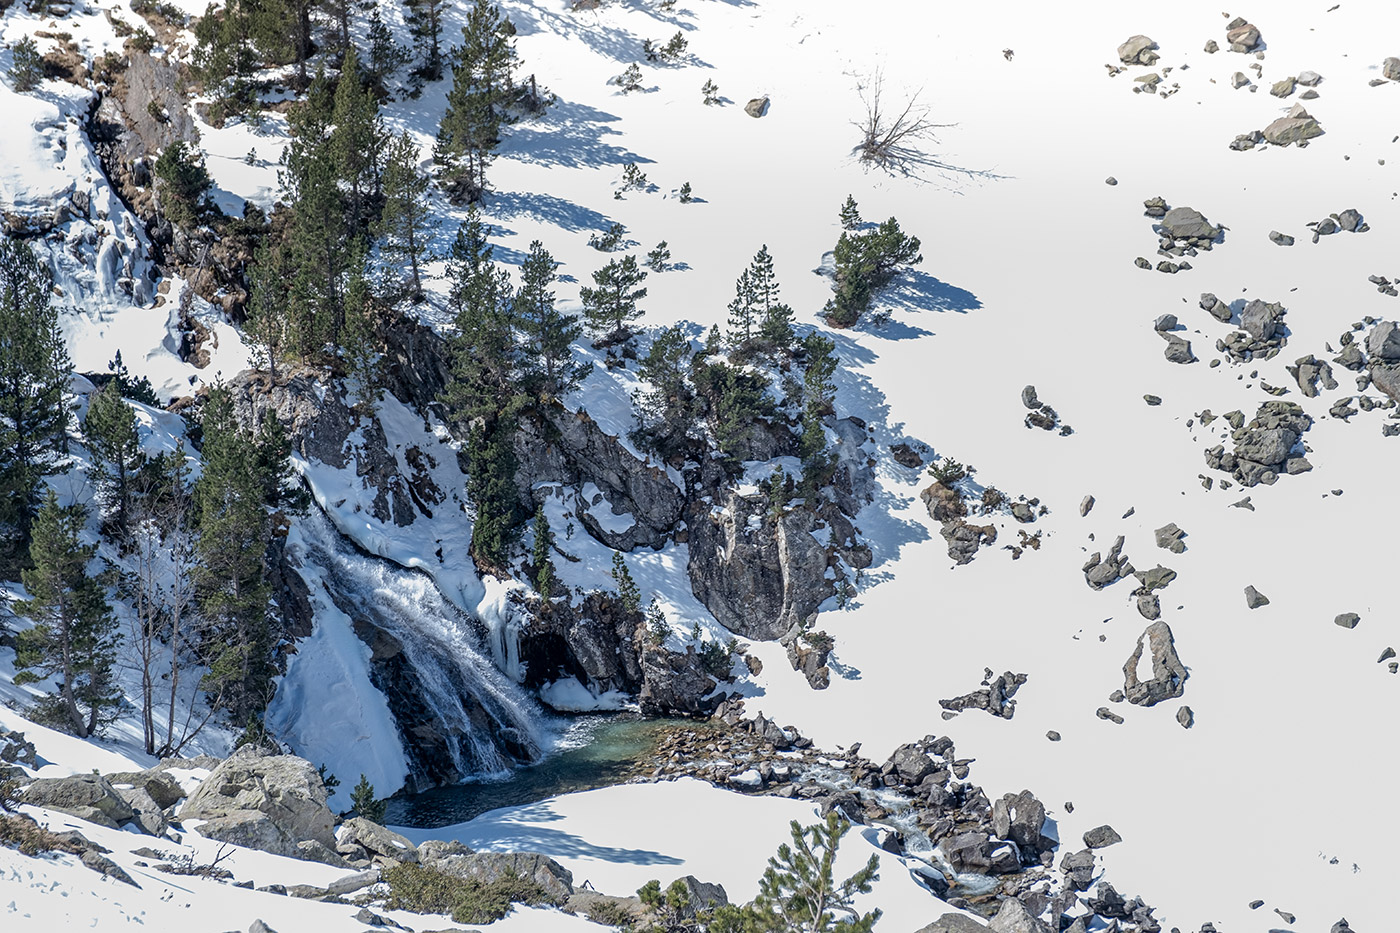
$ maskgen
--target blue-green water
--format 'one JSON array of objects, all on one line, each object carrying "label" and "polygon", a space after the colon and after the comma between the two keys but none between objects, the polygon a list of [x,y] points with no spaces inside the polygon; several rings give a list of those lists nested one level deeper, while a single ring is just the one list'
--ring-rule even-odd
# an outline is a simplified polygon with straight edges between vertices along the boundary
[{"label": "blue-green water", "polygon": [[434,789],[418,794],[392,798],[388,802],[386,820],[387,824],[431,828],[464,822],[493,809],[527,804],[562,794],[613,785],[627,779],[634,764],[652,754],[664,732],[682,725],[687,728],[705,728],[704,724],[684,720],[648,719],[632,714],[582,717],[571,725],[555,750],[538,763],[502,776]]}]

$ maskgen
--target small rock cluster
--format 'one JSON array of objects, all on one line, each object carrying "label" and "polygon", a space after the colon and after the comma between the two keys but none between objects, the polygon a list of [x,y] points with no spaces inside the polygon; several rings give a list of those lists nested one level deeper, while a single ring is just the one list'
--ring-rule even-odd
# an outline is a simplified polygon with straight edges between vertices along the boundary
[{"label": "small rock cluster", "polygon": [[1009,720],[1013,718],[1016,705],[1014,695],[1029,677],[1023,673],[1016,674],[1008,671],[993,678],[991,668],[986,668],[981,689],[955,698],[939,700],[939,705],[944,709],[943,718],[948,720],[965,709],[980,709],[1000,718]]},{"label": "small rock cluster", "polygon": [[1350,208],[1339,213],[1332,214],[1320,221],[1311,222],[1306,225],[1313,229],[1313,243],[1317,244],[1322,236],[1328,236],[1340,231],[1356,233],[1367,233],[1370,229],[1369,224],[1365,223],[1363,218],[1359,211],[1354,208]]},{"label": "small rock cluster", "polygon": [[1277,146],[1284,147],[1295,144],[1300,148],[1306,147],[1311,139],[1324,134],[1321,125],[1301,104],[1295,104],[1284,117],[1277,118],[1261,130],[1254,130],[1237,136],[1229,145],[1231,150],[1244,151],[1253,149],[1265,142]]},{"label": "small rock cluster", "polygon": [[1038,399],[1034,385],[1027,385],[1022,390],[1021,401],[1029,411],[1024,420],[1026,428],[1038,428],[1048,431],[1058,430],[1062,437],[1073,433],[1072,427],[1061,422],[1057,412],[1052,407]]},{"label": "small rock cluster", "polygon": [[[1239,315],[1240,330],[1216,341],[1216,350],[1226,354],[1237,363],[1248,362],[1256,358],[1271,359],[1287,344],[1287,334],[1282,322],[1286,310],[1279,302],[1266,302],[1254,298],[1246,304]],[[1223,323],[1230,323],[1235,318],[1231,307],[1211,293],[1202,293],[1199,302],[1201,308]]]},{"label": "small rock cluster", "polygon": [[[1212,224],[1198,211],[1189,207],[1171,208],[1162,197],[1154,197],[1143,202],[1146,216],[1161,220],[1152,227],[1159,237],[1158,254],[1165,258],[1157,264],[1158,271],[1173,273],[1193,268],[1183,257],[1195,257],[1199,250],[1211,250],[1214,244],[1220,242],[1223,228]],[[1140,257],[1135,261],[1140,268],[1152,268],[1149,261]]]},{"label": "small rock cluster", "polygon": [[1245,53],[1256,52],[1261,41],[1261,34],[1258,28],[1241,17],[1236,17],[1226,24],[1226,44],[1230,51]]},{"label": "small rock cluster", "polygon": [[1243,486],[1272,485],[1282,474],[1293,475],[1311,470],[1311,464],[1298,450],[1302,436],[1312,425],[1312,419],[1295,403],[1271,400],[1261,404],[1255,418],[1233,432],[1234,450],[1228,453],[1222,444],[1205,450],[1207,467],[1229,473]]},{"label": "small rock cluster", "polygon": [[1139,65],[1150,66],[1159,60],[1160,56],[1157,52],[1158,46],[1155,41],[1144,35],[1135,35],[1128,39],[1117,48],[1118,59],[1125,65]]},{"label": "small rock cluster", "polygon": [[1189,364],[1197,361],[1192,351],[1190,341],[1172,332],[1180,327],[1176,315],[1168,313],[1159,316],[1154,322],[1154,331],[1167,342],[1164,352],[1164,357],[1167,361],[1178,364]]},{"label": "small rock cluster", "polygon": [[1082,568],[1087,583],[1093,590],[1100,590],[1133,573],[1133,567],[1122,554],[1125,538],[1120,535],[1115,540],[1105,557],[1098,552],[1094,552]]}]

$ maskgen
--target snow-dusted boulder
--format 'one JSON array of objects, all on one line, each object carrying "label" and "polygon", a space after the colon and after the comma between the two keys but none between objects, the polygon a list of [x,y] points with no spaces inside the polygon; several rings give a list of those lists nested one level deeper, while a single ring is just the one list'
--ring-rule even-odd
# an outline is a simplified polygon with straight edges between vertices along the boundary
[{"label": "snow-dusted boulder", "polygon": [[133,810],[106,779],[97,775],[87,774],[67,777],[35,780],[19,794],[19,800],[23,803],[71,814],[87,821],[114,829],[133,818]]}]

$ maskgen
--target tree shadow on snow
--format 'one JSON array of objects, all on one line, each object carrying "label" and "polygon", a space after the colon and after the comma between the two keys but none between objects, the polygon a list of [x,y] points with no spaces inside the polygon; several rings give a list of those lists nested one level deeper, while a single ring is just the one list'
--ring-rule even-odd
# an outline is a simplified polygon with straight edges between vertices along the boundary
[{"label": "tree shadow on snow", "polygon": [[[508,817],[498,821],[487,818],[475,820],[472,829],[490,828],[490,848],[497,851],[519,851],[538,852],[553,857],[592,858],[607,862],[646,865],[679,865],[682,859],[655,851],[595,845],[572,833],[540,826],[522,824],[559,821],[563,817],[553,810],[548,801],[509,810]],[[482,847],[482,839],[474,844]]]},{"label": "tree shadow on snow", "polygon": [[607,217],[596,211],[552,195],[542,193],[496,192],[488,196],[487,207],[491,216],[507,220],[523,217],[554,225],[571,232],[586,230],[606,231],[611,222]]},{"label": "tree shadow on snow", "polygon": [[894,310],[930,311],[964,313],[982,309],[982,302],[968,290],[947,283],[925,272],[915,269],[901,275],[897,281],[879,295],[879,304]]},{"label": "tree shadow on snow", "polygon": [[577,102],[561,100],[547,111],[545,119],[537,123],[520,124],[504,141],[501,152],[513,159],[532,164],[594,167],[625,164],[629,162],[648,163],[652,161],[623,147],[612,145],[603,140],[608,136],[621,136],[620,132],[607,124],[618,123],[620,117]]},{"label": "tree shadow on snow", "polygon": [[598,16],[586,11],[560,13],[542,8],[538,3],[512,9],[511,19],[516,28],[516,36],[525,36],[543,32],[551,33],[586,45],[595,52],[624,64],[644,61],[643,38],[614,25],[602,22]]}]

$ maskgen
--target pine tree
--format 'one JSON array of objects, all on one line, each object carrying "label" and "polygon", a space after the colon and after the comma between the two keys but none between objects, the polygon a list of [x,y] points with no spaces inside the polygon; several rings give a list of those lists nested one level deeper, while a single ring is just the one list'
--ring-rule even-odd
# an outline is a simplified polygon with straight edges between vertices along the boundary
[{"label": "pine tree", "polygon": [[422,299],[420,264],[433,258],[428,247],[437,222],[427,196],[429,179],[418,170],[418,150],[409,133],[405,131],[389,145],[383,181],[385,199],[377,231],[383,237],[382,252],[407,261],[410,271],[410,299],[416,302]]},{"label": "pine tree", "polygon": [[244,332],[257,351],[253,363],[260,368],[266,367],[274,382],[277,378],[278,365],[288,351],[293,339],[293,325],[287,283],[293,279],[293,271],[289,262],[289,251],[280,244],[266,240],[257,247],[254,260],[247,268],[250,295]]},{"label": "pine tree", "polygon": [[147,459],[140,446],[135,412],[120,395],[120,380],[112,379],[102,390],[90,396],[84,429],[94,468],[93,479],[97,489],[99,501],[106,507],[116,509],[114,523],[119,536],[124,539],[130,530],[129,518],[131,511],[132,488],[139,472],[145,467]]},{"label": "pine tree", "polygon": [[799,446],[803,467],[803,496],[809,496],[828,481],[831,464],[823,423],[824,418],[831,413],[835,390],[832,380],[837,363],[834,353],[834,341],[813,330],[802,342],[807,365],[804,373],[802,431]]},{"label": "pine tree", "polygon": [[40,479],[55,469],[66,440],[70,409],[65,397],[72,368],[58,326],[58,313],[51,303],[53,277],[26,242],[6,236],[0,239],[0,543],[0,563],[21,559],[28,539],[29,528],[38,507]]},{"label": "pine tree", "polygon": [[443,16],[448,6],[446,0],[406,0],[406,19],[418,53],[420,63],[414,73],[428,81],[436,81],[442,77],[443,63],[440,45]]},{"label": "pine tree", "polygon": [[735,297],[729,305],[728,330],[728,343],[731,350],[738,355],[742,356],[751,350],[758,331],[760,320],[758,316],[758,297],[751,268],[745,270],[736,282]]},{"label": "pine tree", "polygon": [[513,444],[514,436],[511,419],[502,419],[489,424],[480,423],[472,427],[468,441],[470,453],[467,493],[474,509],[471,546],[472,557],[481,570],[495,572],[504,567],[512,545],[516,539],[523,516],[514,479],[516,466]]},{"label": "pine tree", "polygon": [[30,599],[16,603],[16,612],[35,621],[34,627],[16,635],[15,684],[32,683],[51,676],[57,677],[57,693],[47,698],[44,704],[64,726],[80,737],[92,736],[104,722],[113,720],[120,696],[112,677],[116,623],[101,584],[87,574],[87,567],[97,551],[96,545],[83,545],[80,538],[86,519],[86,510],[79,505],[62,507],[51,489],[35,520],[30,551],[32,566],[21,575]]},{"label": "pine tree", "polygon": [[670,262],[672,257],[667,241],[663,240],[649,252],[646,263],[651,270],[658,273],[663,273],[671,269]]},{"label": "pine tree", "polygon": [[620,260],[614,259],[591,275],[596,286],[580,288],[580,296],[584,309],[585,326],[599,341],[614,344],[630,340],[634,335],[630,322],[640,319],[644,313],[637,307],[637,302],[646,297],[647,289],[640,286],[649,273],[639,267],[635,256],[629,254]]},{"label": "pine tree", "polygon": [[366,73],[372,84],[384,89],[387,81],[398,67],[407,61],[409,55],[394,41],[393,32],[383,21],[377,2],[371,11],[367,35],[369,46]]},{"label": "pine tree", "polygon": [[205,194],[212,184],[202,153],[178,138],[167,146],[155,162],[154,169],[162,213],[173,223],[185,227],[196,225],[205,211]]},{"label": "pine tree", "polygon": [[381,380],[377,300],[371,289],[368,277],[368,260],[363,246],[356,244],[352,250],[343,298],[345,326],[339,344],[341,365],[346,375],[358,382],[361,401],[368,404],[378,400]]},{"label": "pine tree", "polygon": [[640,611],[640,591],[628,568],[621,552],[614,552],[611,574],[617,587],[619,600],[625,611],[630,613]]},{"label": "pine tree", "polygon": [[572,345],[583,330],[577,317],[556,309],[554,292],[550,288],[556,278],[556,262],[540,241],[533,241],[527,257],[521,266],[521,284],[516,294],[515,309],[525,334],[526,356],[531,362],[529,383],[540,398],[560,398],[575,390],[580,382],[591,372],[591,365],[577,364],[572,357]]},{"label": "pine tree", "polygon": [[873,854],[862,868],[845,880],[837,882],[833,870],[840,841],[851,826],[833,809],[824,822],[804,829],[795,819],[790,826],[792,845],[783,844],[769,861],[760,883],[760,892],[746,911],[751,925],[744,926],[753,933],[869,933],[882,915],[879,909],[862,915],[854,906],[855,895],[869,893],[878,879],[879,857]]},{"label": "pine tree", "polygon": [[765,243],[751,262],[749,269],[749,276],[753,292],[755,310],[766,314],[777,301],[780,289],[775,274],[772,258]]},{"label": "pine tree", "polygon": [[718,86],[713,80],[707,80],[701,88],[703,101],[706,106],[710,106],[720,102],[721,99]]},{"label": "pine tree", "polygon": [[690,340],[680,327],[670,327],[657,334],[648,352],[639,363],[638,375],[652,386],[648,391],[638,394],[635,400],[639,426],[633,434],[634,442],[667,457],[688,438],[697,421],[698,409],[694,392],[686,382],[686,373],[692,356]]},{"label": "pine tree", "polygon": [[442,165],[456,200],[473,202],[487,190],[485,174],[504,124],[512,122],[507,113],[517,61],[513,40],[514,28],[495,5],[484,0],[476,0],[468,15],[463,31],[463,42],[453,68],[453,83],[438,133],[434,159]]},{"label": "pine tree", "polygon": [[270,696],[275,638],[269,614],[271,591],[265,577],[265,553],[273,530],[267,506],[268,498],[279,496],[286,460],[276,463],[279,443],[272,426],[262,438],[240,428],[235,418],[231,393],[226,387],[217,386],[210,390],[201,421],[204,467],[194,491],[194,511],[199,533],[193,579],[196,601],[205,626],[199,647],[201,661],[209,668],[202,685],[214,704],[229,711],[232,721],[241,722],[263,710]]},{"label": "pine tree", "polygon": [[840,222],[844,231],[856,231],[863,222],[859,212],[858,207],[852,196],[848,195],[840,210]]},{"label": "pine tree", "polygon": [[538,507],[533,520],[533,535],[532,560],[536,590],[546,601],[553,593],[555,573],[551,557],[553,539],[543,502]]},{"label": "pine tree", "polygon": [[795,335],[793,326],[794,314],[790,306],[780,302],[771,306],[764,315],[760,331],[760,342],[768,353],[775,356],[790,357],[794,351]]},{"label": "pine tree", "polygon": [[44,77],[43,59],[32,36],[23,36],[11,46],[12,60],[9,73],[15,92],[26,93],[37,88]]},{"label": "pine tree", "polygon": [[380,800],[375,796],[375,788],[368,780],[365,774],[361,773],[359,781],[351,792],[351,799],[352,809],[361,817],[374,823],[380,824],[384,822],[387,805],[386,801]]},{"label": "pine tree", "polygon": [[362,83],[357,52],[352,46],[346,53],[336,88],[332,113],[334,128],[330,141],[331,154],[336,166],[336,174],[348,190],[349,232],[351,236],[358,236],[369,230],[371,218],[371,203],[380,195],[383,155],[387,140],[378,112],[378,100],[374,93]]}]

